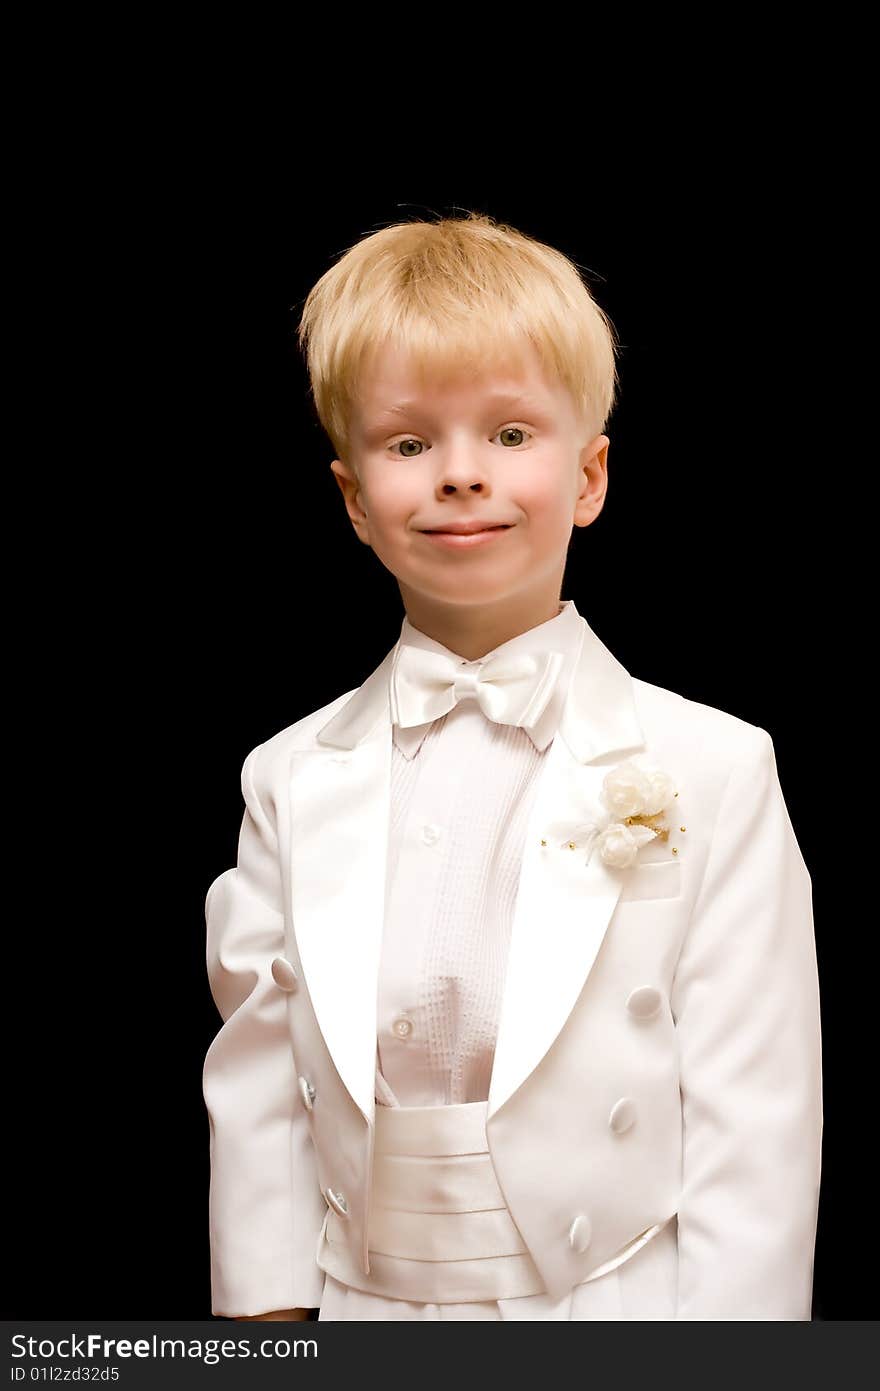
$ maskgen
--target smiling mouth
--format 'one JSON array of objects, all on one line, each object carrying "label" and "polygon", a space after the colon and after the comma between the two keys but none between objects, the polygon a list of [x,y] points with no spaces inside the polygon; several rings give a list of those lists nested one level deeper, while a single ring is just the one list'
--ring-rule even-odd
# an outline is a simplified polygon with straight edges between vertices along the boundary
[{"label": "smiling mouth", "polygon": [[426,529],[422,534],[462,535],[470,535],[479,534],[484,531],[492,530],[509,529],[511,524],[498,524],[498,525],[480,528],[472,532],[467,532],[443,529]]}]

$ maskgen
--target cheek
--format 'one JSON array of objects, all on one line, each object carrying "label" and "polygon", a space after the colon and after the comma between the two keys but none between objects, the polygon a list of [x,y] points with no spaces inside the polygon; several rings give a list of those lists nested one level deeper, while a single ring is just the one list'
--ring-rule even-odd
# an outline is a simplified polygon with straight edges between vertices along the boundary
[{"label": "cheek", "polygon": [[370,487],[363,494],[365,508],[372,526],[379,533],[391,536],[400,530],[416,512],[418,504],[418,496],[409,479],[401,477],[397,482],[387,475],[379,485],[373,480]]},{"label": "cheek", "polygon": [[522,480],[512,493],[515,502],[522,510],[533,533],[550,536],[558,536],[570,532],[572,524],[573,500],[567,495],[564,481],[548,471],[547,475],[536,478],[533,474]]}]

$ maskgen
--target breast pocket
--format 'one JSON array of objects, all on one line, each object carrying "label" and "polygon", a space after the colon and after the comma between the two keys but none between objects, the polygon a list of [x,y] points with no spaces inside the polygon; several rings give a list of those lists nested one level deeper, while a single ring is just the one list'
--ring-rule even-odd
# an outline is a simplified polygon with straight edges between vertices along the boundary
[{"label": "breast pocket", "polygon": [[670,898],[678,897],[681,892],[681,863],[676,859],[637,863],[624,872],[623,885],[619,903],[636,900]]}]

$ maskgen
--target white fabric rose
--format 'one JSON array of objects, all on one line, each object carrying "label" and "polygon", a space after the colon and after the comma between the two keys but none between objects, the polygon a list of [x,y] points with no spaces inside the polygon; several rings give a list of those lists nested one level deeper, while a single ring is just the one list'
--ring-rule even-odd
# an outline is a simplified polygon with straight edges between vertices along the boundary
[{"label": "white fabric rose", "polygon": [[643,814],[650,816],[661,812],[673,798],[675,788],[672,779],[658,767],[641,767],[632,760],[628,760],[614,767],[604,778],[600,797],[606,808],[618,818]]},{"label": "white fabric rose", "polygon": [[655,838],[656,832],[645,826],[628,826],[615,821],[602,831],[599,840],[601,860],[610,867],[624,869],[629,867],[635,862],[640,846]]},{"label": "white fabric rose", "polygon": [[653,815],[662,811],[672,802],[675,792],[674,784],[670,776],[658,768],[646,770],[646,775],[650,785],[650,789],[645,798],[644,812],[648,815]]},{"label": "white fabric rose", "polygon": [[630,758],[610,770],[604,777],[599,797],[605,808],[593,821],[576,825],[566,821],[555,821],[550,826],[548,840],[559,847],[586,851],[585,864],[589,865],[595,848],[599,847],[602,861],[611,868],[626,869],[634,863],[641,847],[661,834],[668,835],[668,828],[662,824],[658,827],[646,824],[647,819],[657,817],[671,805],[676,792],[672,778],[653,762],[641,764]]},{"label": "white fabric rose", "polygon": [[609,771],[603,781],[600,798],[606,808],[618,818],[640,814],[652,794],[651,782],[646,772],[631,760],[627,760]]}]

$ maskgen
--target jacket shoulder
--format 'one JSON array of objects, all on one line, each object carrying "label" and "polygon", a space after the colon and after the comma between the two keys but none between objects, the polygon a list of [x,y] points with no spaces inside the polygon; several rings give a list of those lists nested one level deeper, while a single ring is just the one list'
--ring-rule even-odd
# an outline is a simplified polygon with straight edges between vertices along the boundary
[{"label": "jacket shoulder", "polygon": [[728,711],[685,696],[680,693],[633,677],[634,695],[638,714],[648,744],[662,746],[705,767],[714,767],[724,775],[732,763],[772,745],[772,738],[766,729]]},{"label": "jacket shoulder", "polygon": [[296,750],[314,748],[316,734],[360,688],[355,687],[280,730],[250,750],[245,758],[242,769],[242,790],[251,780],[259,797],[261,790],[271,787],[275,769],[281,767],[286,770],[289,755]]}]

